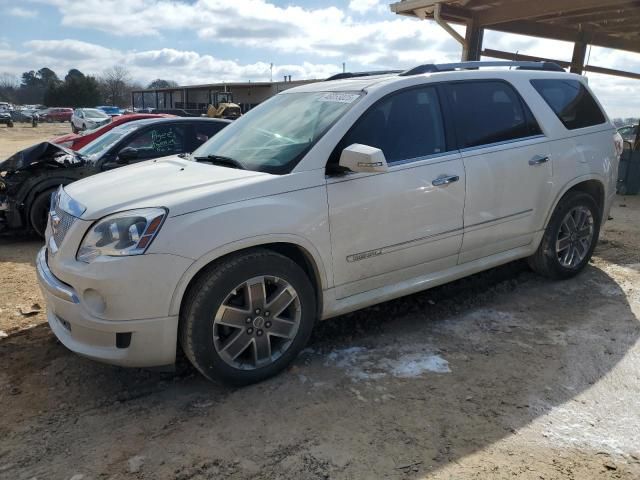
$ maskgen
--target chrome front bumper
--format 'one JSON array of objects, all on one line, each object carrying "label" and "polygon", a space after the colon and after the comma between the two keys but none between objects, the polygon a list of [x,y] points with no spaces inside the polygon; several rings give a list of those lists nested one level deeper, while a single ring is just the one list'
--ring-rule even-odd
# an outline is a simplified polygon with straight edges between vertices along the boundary
[{"label": "chrome front bumper", "polygon": [[58,280],[52,273],[47,264],[47,250],[45,246],[37,253],[36,264],[37,272],[41,287],[54,296],[61,299],[76,304],[80,304],[79,299],[72,287],[69,286]]}]

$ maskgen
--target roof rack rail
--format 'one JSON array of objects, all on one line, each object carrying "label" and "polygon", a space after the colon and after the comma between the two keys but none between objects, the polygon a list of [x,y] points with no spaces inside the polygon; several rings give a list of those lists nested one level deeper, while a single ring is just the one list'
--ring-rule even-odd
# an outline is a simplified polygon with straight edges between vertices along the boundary
[{"label": "roof rack rail", "polygon": [[469,69],[478,69],[482,67],[514,67],[523,70],[539,70],[564,72],[564,69],[556,63],[545,61],[540,62],[532,61],[469,61],[465,62],[442,64],[424,64],[405,71],[399,74],[401,76],[409,76],[430,73]]},{"label": "roof rack rail", "polygon": [[329,81],[343,79],[351,78],[372,76],[377,75],[394,74],[398,74],[403,72],[403,70],[383,70],[379,71],[375,71],[355,72],[344,72],[336,74],[325,79],[325,81]]}]

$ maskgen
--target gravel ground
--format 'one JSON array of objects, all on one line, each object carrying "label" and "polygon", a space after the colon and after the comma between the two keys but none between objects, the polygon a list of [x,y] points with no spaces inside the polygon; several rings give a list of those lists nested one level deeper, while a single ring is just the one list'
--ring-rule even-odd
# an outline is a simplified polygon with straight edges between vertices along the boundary
[{"label": "gravel ground", "polygon": [[[41,242],[30,238],[5,237],[0,240],[0,478],[15,479],[328,479],[600,479],[640,479],[640,197],[618,198],[592,264],[576,279],[552,283],[531,273],[521,261],[463,280],[319,324],[308,348],[288,371],[262,384],[236,390],[207,382],[181,358],[175,372],[127,370],[95,363],[68,352],[49,332],[32,262]],[[68,130],[68,125],[46,125],[34,130],[16,128],[14,133],[0,129],[0,158],[42,136]]]}]

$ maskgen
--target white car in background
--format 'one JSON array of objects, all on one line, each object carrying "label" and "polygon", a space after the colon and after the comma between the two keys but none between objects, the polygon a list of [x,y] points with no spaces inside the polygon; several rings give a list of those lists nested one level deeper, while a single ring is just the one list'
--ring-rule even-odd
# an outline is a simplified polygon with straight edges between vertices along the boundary
[{"label": "white car in background", "polygon": [[72,129],[73,133],[77,133],[81,131],[96,129],[111,122],[112,117],[101,110],[94,108],[78,108],[75,109],[71,118]]},{"label": "white car in background", "polygon": [[523,62],[471,62],[445,65],[424,65],[400,74],[357,76],[305,85],[281,92],[234,122],[189,156],[172,156],[128,166],[84,179],[58,190],[53,202],[45,246],[37,257],[37,270],[46,300],[49,325],[63,344],[86,357],[124,366],[159,366],[174,363],[178,344],[203,375],[242,385],[262,380],[284,369],[305,345],[316,322],[464,277],[518,259],[527,258],[534,270],[554,280],[576,276],[589,261],[614,198],[622,140],[581,76],[565,73],[554,64]]}]

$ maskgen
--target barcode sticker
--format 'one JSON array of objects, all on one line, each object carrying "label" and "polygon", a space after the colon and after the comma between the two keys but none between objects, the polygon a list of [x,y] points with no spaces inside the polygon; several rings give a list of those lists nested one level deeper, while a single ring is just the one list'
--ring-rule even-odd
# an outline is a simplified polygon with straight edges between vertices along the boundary
[{"label": "barcode sticker", "polygon": [[328,93],[319,98],[318,100],[324,102],[330,102],[345,103],[349,104],[356,100],[359,96],[358,94],[344,93],[337,93],[331,92],[333,93]]}]

